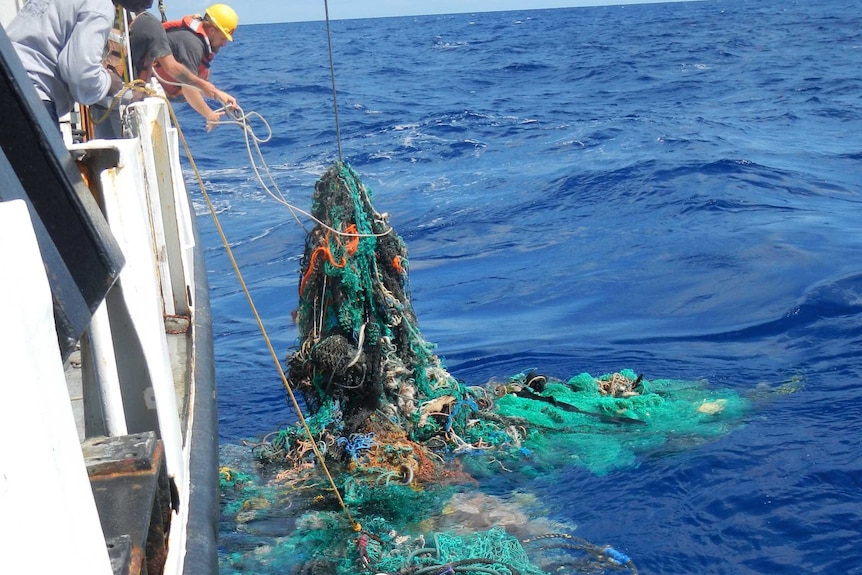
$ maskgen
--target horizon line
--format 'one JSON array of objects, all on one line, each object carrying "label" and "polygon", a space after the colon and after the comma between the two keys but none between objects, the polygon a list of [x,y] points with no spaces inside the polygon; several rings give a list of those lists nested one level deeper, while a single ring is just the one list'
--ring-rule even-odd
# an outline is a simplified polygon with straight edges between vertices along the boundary
[{"label": "horizon line", "polygon": [[[508,12],[526,12],[544,10],[571,9],[618,6],[623,7],[631,5],[701,2],[708,0],[588,0],[584,3],[572,6],[542,6],[514,9],[478,9],[453,12],[408,12],[400,14],[334,17],[330,16],[329,21],[341,21],[375,19],[434,16],[451,16],[465,14],[474,14]],[[249,26],[267,24],[302,23],[315,22],[325,22],[326,18],[313,18],[309,19],[283,20],[264,22],[253,22],[246,24],[240,24],[240,26]]]}]

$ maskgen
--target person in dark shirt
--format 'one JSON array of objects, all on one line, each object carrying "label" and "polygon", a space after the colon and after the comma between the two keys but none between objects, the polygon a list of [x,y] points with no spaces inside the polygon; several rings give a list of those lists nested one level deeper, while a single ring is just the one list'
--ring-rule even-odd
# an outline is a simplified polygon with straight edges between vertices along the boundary
[{"label": "person in dark shirt", "polygon": [[[134,77],[147,81],[152,77],[153,64],[157,63],[166,76],[172,77],[179,83],[197,88],[203,96],[219,101],[225,106],[236,107],[237,103],[234,97],[218,89],[207,80],[199,77],[176,59],[173,53],[164,28],[158,18],[148,12],[142,12],[135,17],[129,28],[130,48]],[[206,120],[212,119],[212,115],[203,114]],[[191,70],[196,70],[195,66]]]},{"label": "person in dark shirt", "polygon": [[[190,15],[178,20],[163,23],[172,53],[177,61],[190,70],[194,70],[197,77],[206,80],[209,76],[210,63],[222,47],[233,40],[232,36],[238,24],[238,17],[235,11],[225,4],[215,4],[207,8],[204,15]],[[176,98],[182,97],[207,120],[208,131],[215,126],[224,112],[212,110],[205,101],[200,91],[170,74],[158,60],[153,63],[154,73],[161,83],[169,97]]]}]

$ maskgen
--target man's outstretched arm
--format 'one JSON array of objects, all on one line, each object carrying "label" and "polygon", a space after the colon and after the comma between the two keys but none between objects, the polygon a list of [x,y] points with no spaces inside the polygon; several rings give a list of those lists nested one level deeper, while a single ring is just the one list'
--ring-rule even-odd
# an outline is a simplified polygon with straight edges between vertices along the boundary
[{"label": "man's outstretched arm", "polygon": [[[226,106],[236,107],[237,103],[234,97],[218,89],[210,82],[201,78],[190,72],[188,68],[181,63],[171,54],[158,59],[159,66],[164,69],[166,73],[182,84],[193,86],[198,89],[206,97],[217,100]],[[182,91],[191,105],[191,101],[188,97],[185,85]],[[200,114],[202,112],[196,108],[195,108]]]},{"label": "man's outstretched arm", "polygon": [[199,90],[185,84],[182,88],[182,92],[188,104],[196,111],[206,119],[206,128],[208,132],[217,124],[224,112],[218,112],[214,111],[208,106]]}]

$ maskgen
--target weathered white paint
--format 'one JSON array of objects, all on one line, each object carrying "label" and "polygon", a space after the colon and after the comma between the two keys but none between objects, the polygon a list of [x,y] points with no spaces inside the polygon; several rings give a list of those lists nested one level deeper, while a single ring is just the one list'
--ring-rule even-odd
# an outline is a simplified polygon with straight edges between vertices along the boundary
[{"label": "weathered white paint", "polygon": [[[115,147],[121,154],[118,168],[101,171],[101,179],[105,217],[126,259],[126,263],[110,296],[122,299],[131,322],[125,333],[138,340],[121,345],[115,344],[120,354],[137,348],[141,350],[151,387],[140,400],[139,409],[156,409],[159,433],[164,443],[169,474],[180,484],[186,480],[186,470],[183,464],[181,431],[171,364],[163,320],[164,309],[158,272],[159,267],[154,249],[156,243],[150,216],[153,206],[147,200],[146,187],[155,185],[151,174],[142,172],[140,139],[96,140],[73,147],[77,149],[84,148]],[[129,422],[134,415],[126,398],[126,414]],[[129,431],[141,431],[130,424]],[[125,360],[120,356],[118,363]]]},{"label": "weathered white paint", "polygon": [[106,303],[102,301],[93,316],[88,331],[91,353],[90,359],[99,390],[99,397],[107,435],[112,436],[122,436],[128,433],[115,353]]},{"label": "weathered white paint", "polygon": [[172,202],[168,205],[160,201],[160,185],[170,166],[159,153],[164,135],[165,127],[157,113],[158,106],[139,103],[134,106],[135,112],[146,120],[139,122],[141,139],[148,144],[141,147],[140,163],[147,181],[144,191],[149,196],[149,204],[152,215],[152,230],[164,309],[164,313],[171,315],[178,314],[172,289],[175,281],[182,281],[182,277],[176,278],[168,247],[175,238],[176,220]]},{"label": "weathered white paint", "polygon": [[[166,159],[170,168],[170,181],[176,212],[176,224],[178,228],[178,245],[171,248],[171,257],[182,262],[183,285],[190,295],[190,301],[186,301],[184,311],[194,318],[194,309],[196,304],[194,259],[195,237],[192,221],[194,214],[190,205],[179,157],[178,129],[170,124],[167,107],[162,100],[149,99],[144,102],[149,106],[158,104],[159,110],[158,114],[169,127],[167,131],[168,155]],[[181,507],[171,526],[170,535],[171,544],[166,562],[165,572],[179,574],[183,572],[186,545],[189,535],[187,527],[189,504]],[[190,446],[195,441],[202,441],[193,436],[193,428],[196,414],[194,409],[196,385],[191,385],[188,403],[187,421],[185,422],[186,438],[183,453],[185,469],[190,469]],[[190,479],[177,484],[181,501],[189,502],[191,488]],[[189,377],[194,377],[196,339],[188,352],[191,354]],[[161,92],[161,87],[153,80],[156,88]],[[204,438],[205,442],[212,438]]]},{"label": "weathered white paint", "polygon": [[0,556],[5,564],[14,570],[16,562],[25,561],[18,567],[27,572],[112,575],[104,538],[86,471],[67,389],[56,335],[50,290],[26,204],[17,200],[0,203],[0,267],[3,279],[0,283],[0,315],[3,319],[3,328],[0,332],[0,488]]},{"label": "weathered white paint", "polygon": [[[114,147],[121,153],[118,168],[102,171],[101,178],[105,216],[126,258],[126,264],[109,298],[121,298],[131,325],[114,331],[114,340],[119,351],[118,361],[127,362],[123,350],[141,347],[151,386],[151,398],[133,407],[127,397],[125,403],[127,418],[133,418],[137,412],[155,407],[158,417],[159,433],[165,444],[168,473],[173,476],[180,495],[180,508],[171,523],[165,573],[182,573],[186,545],[190,487],[188,477],[190,454],[189,444],[184,445],[163,321],[164,314],[192,312],[193,306],[186,299],[190,292],[194,301],[193,260],[194,236],[189,205],[177,152],[177,131],[171,127],[165,102],[157,97],[132,105],[126,120],[136,123],[137,139],[97,141],[73,147]],[[122,320],[111,315],[111,326]],[[193,421],[193,413],[189,412],[189,424]],[[128,345],[129,338],[134,338],[134,345]],[[130,395],[124,383],[124,395]]]},{"label": "weathered white paint", "polygon": [[[183,272],[183,260],[180,252],[183,243],[182,224],[182,205],[177,205],[172,168],[170,139],[176,137],[176,131],[172,128],[167,106],[159,105],[163,101],[151,98],[150,101],[138,106],[137,110],[145,115],[146,121],[140,123],[140,135],[143,140],[149,140],[150,144],[146,149],[153,155],[144,154],[146,172],[155,176],[150,180],[157,185],[148,189],[151,204],[158,203],[161,209],[160,236],[157,236],[160,256],[164,258],[164,267],[169,271],[169,275],[162,271],[162,288],[164,293],[166,313],[188,315],[188,305],[185,278]],[[168,311],[169,305],[175,311]],[[183,197],[186,190],[183,185]]]},{"label": "weathered white paint", "polygon": [[[194,287],[195,283],[194,255],[195,241],[195,235],[192,223],[194,215],[186,188],[179,157],[179,144],[178,131],[176,127],[171,126],[168,130],[169,159],[171,170],[174,199],[177,210],[177,224],[179,228],[179,240],[181,251],[177,256],[182,258],[185,281],[187,285]],[[194,298],[188,305],[194,306]]]}]

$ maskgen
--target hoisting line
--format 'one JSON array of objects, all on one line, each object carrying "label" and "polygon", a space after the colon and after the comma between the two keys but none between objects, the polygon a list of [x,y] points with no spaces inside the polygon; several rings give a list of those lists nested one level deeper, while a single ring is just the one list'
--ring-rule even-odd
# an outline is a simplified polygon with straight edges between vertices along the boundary
[{"label": "hoisting line", "polygon": [[[325,474],[335,495],[347,518],[356,532],[362,531],[362,526],[353,518],[336,485],[304,416],[277,354],[252,297],[231,248],[181,128],[170,101],[166,97],[158,95],[165,101],[203,196],[237,278],[246,297],[264,340],[281,378],[296,413],[310,441],[311,447]],[[324,0],[333,102],[337,146],[339,162],[343,160],[338,112],[328,1]],[[256,166],[252,161],[258,179],[269,195],[290,209],[295,219],[299,220],[294,211],[296,207],[289,204],[284,198],[274,181],[264,161],[262,163],[278,194],[277,196],[264,184]],[[242,126],[245,133],[247,148],[251,157],[249,134],[262,160],[258,145],[260,141],[248,126],[247,117],[240,109],[238,115],[234,115],[233,119]],[[365,236],[368,234],[351,234],[332,229],[338,235]],[[141,89],[140,85],[127,84],[124,89]],[[318,223],[328,228],[325,224],[312,217]],[[388,230],[382,234],[369,235],[384,235],[392,230]],[[147,91],[150,95],[154,95],[151,91]],[[117,99],[111,105],[116,105]],[[302,213],[308,216],[312,214]]]},{"label": "hoisting line", "polygon": [[190,149],[184,136],[170,101],[165,96],[160,96],[165,100],[172,120],[175,126],[201,191],[237,278],[246,297],[259,328],[294,408],[303,427],[310,440],[312,449],[331,486],[334,493],[348,520],[356,532],[360,532],[362,528],[360,524],[355,521],[340,493],[320,451],[304,416],[276,352],[251,295],[220,222],[214,206],[207,191]]},{"label": "hoisting line", "polygon": [[[353,231],[343,231],[333,228],[310,213],[287,201],[284,195],[278,186],[264,158],[260,145],[269,141],[273,135],[270,125],[262,115],[255,111],[246,112],[239,106],[218,108],[215,112],[223,112],[231,119],[218,121],[218,125],[237,125],[243,130],[246,148],[251,166],[256,178],[264,191],[275,201],[287,207],[300,227],[308,234],[309,230],[305,228],[298,214],[304,216],[318,225],[338,236],[354,238],[379,237],[387,235],[392,232],[392,227],[387,227],[386,231],[377,233],[372,232],[361,233]],[[250,118],[257,118],[264,126],[267,133],[265,137],[258,136],[250,124]],[[270,184],[265,183],[260,171],[265,173]],[[252,147],[255,151],[258,159],[256,162]]]},{"label": "hoisting line", "polygon": [[338,155],[339,161],[343,162],[339,120],[338,113],[335,78],[333,53],[330,26],[330,21],[328,7],[328,0],[324,0],[326,26],[328,46],[332,91],[334,114]]}]

